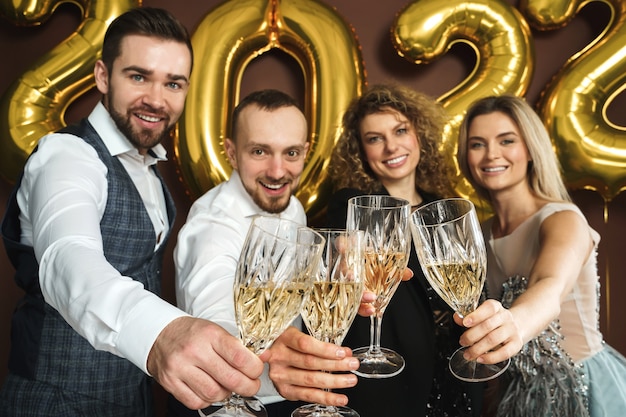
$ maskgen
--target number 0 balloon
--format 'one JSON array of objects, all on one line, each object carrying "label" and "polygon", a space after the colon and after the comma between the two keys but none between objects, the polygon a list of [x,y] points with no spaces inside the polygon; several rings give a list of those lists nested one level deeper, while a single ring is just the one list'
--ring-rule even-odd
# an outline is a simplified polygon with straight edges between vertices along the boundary
[{"label": "number 0 balloon", "polygon": [[331,151],[335,143],[342,114],[352,98],[360,94],[364,80],[364,70],[359,46],[353,31],[334,9],[312,0],[242,0],[223,3],[207,14],[196,30],[192,38],[196,62],[185,111],[180,123],[180,133],[176,148],[181,174],[192,196],[196,196],[229,177],[231,169],[223,149],[223,141],[229,135],[231,110],[236,105],[243,71],[251,60],[273,48],[278,48],[293,57],[299,64],[304,74],[306,93],[305,113],[308,119],[311,145],[298,195],[309,215],[313,216],[323,210],[330,190],[326,183],[326,169]]}]

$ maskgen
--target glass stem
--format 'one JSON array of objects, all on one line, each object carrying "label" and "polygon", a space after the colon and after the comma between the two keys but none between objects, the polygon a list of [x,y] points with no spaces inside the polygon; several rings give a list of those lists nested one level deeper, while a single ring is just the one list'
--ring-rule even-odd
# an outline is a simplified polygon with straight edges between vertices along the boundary
[{"label": "glass stem", "polygon": [[382,312],[378,312],[371,316],[370,317],[370,353],[377,354],[381,353],[381,348],[380,350],[381,342],[381,333],[383,313]]},{"label": "glass stem", "polygon": [[[323,391],[327,392],[331,392],[331,389],[329,388],[323,388]],[[331,373],[330,371],[322,370],[321,372],[330,374]]]},{"label": "glass stem", "polygon": [[241,408],[243,405],[243,399],[242,397],[235,393],[231,393],[231,394],[224,402],[224,407],[228,408],[233,409]]}]

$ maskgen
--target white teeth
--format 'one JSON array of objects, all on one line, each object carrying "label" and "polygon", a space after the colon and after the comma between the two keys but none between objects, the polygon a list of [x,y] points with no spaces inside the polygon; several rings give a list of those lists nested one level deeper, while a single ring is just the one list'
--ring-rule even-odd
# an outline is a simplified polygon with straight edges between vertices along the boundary
[{"label": "white teeth", "polygon": [[156,117],[152,117],[140,114],[137,114],[137,117],[143,120],[150,122],[156,122],[160,121],[160,118]]},{"label": "white teeth", "polygon": [[406,159],[406,155],[389,160],[388,160],[384,163],[389,164],[393,164],[398,163]]},{"label": "white teeth", "polygon": [[265,187],[270,189],[277,190],[281,188],[282,188],[283,184],[270,184],[262,183],[264,186]]},{"label": "white teeth", "polygon": [[491,168],[484,168],[484,171],[487,172],[500,172],[505,170],[507,168],[505,167],[495,167]]}]

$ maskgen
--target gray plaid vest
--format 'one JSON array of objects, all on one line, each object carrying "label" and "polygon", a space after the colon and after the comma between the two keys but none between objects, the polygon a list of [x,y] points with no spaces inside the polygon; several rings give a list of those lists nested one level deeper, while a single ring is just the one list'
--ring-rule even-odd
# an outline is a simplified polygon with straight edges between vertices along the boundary
[{"label": "gray plaid vest", "polygon": [[[19,209],[15,199],[15,192],[19,187],[19,181],[10,199],[2,224],[2,236],[10,259],[16,269],[15,281],[26,293],[18,304],[12,319],[9,372],[33,382],[26,385],[52,386],[65,397],[61,401],[72,402],[72,409],[92,412],[99,408],[95,415],[122,415],[137,416],[152,415],[152,399],[149,379],[141,370],[125,359],[104,351],[98,351],[68,325],[55,309],[44,302],[39,285],[38,266],[32,248],[20,243]],[[153,226],[140,196],[127,172],[117,158],[110,155],[104,143],[86,119],[79,124],[62,130],[82,138],[94,148],[107,168],[108,194],[106,208],[100,224],[105,257],[122,274],[141,282],[147,290],[160,295],[161,271],[165,241],[155,253],[155,234]],[[32,397],[24,391],[24,383],[11,394],[21,397],[25,409],[31,401],[42,404],[41,388],[33,388]],[[163,187],[166,198],[171,229],[175,215],[175,205],[164,183]],[[118,406],[122,408],[108,414],[99,407],[112,408]],[[5,384],[3,396],[11,392],[11,384]],[[56,399],[42,400],[51,406]],[[44,408],[41,415],[47,415]]]}]

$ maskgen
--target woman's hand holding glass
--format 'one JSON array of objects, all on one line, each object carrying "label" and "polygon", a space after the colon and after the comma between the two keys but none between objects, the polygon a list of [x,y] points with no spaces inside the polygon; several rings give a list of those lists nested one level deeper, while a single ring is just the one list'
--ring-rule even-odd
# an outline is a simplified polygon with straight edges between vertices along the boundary
[{"label": "woman's hand holding glass", "polygon": [[[469,328],[461,335],[460,342],[465,347],[465,357],[470,360],[475,360],[479,358],[481,362],[489,364],[503,362],[517,354],[523,347],[525,342],[520,327],[516,322],[511,310],[503,306],[501,302],[494,299],[488,299],[478,306],[476,310],[464,317],[455,314],[454,320],[457,324]],[[494,329],[494,323],[499,323]]]}]

